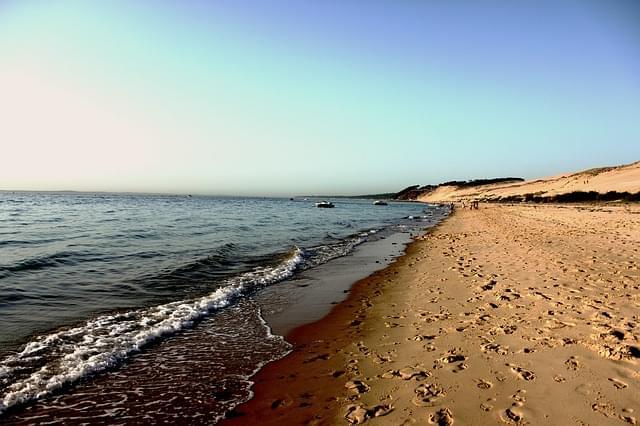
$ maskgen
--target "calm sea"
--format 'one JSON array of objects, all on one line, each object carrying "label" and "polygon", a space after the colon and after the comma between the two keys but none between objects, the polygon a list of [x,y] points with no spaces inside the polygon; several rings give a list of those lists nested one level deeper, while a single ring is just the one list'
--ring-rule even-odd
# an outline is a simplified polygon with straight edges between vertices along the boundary
[{"label": "calm sea", "polygon": [[[420,229],[435,223],[447,213],[446,209],[414,203],[391,203],[387,206],[373,206],[371,200],[337,199],[333,209],[316,209],[313,199],[232,198],[80,193],[0,193],[0,422],[36,422],[57,417],[62,424],[80,413],[94,410],[93,420],[149,421],[173,416],[196,423],[213,423],[235,404],[250,397],[249,377],[266,362],[284,356],[290,348],[283,338],[272,334],[252,296],[278,283],[352,252],[356,246],[408,229]],[[202,412],[192,408],[204,399]]]}]

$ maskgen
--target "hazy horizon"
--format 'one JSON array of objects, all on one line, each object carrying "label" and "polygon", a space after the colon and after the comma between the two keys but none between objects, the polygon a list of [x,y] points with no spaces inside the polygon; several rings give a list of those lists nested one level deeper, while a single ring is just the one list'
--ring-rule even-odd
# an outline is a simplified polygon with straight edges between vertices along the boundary
[{"label": "hazy horizon", "polygon": [[601,1],[473,2],[333,2],[302,4],[291,1],[139,1],[2,2],[0,6],[0,140],[4,162],[0,168],[1,190],[119,192],[245,196],[356,195],[398,191],[408,185],[509,176],[531,179],[602,166],[626,164],[640,159],[640,5],[632,0]]},{"label": "hazy horizon", "polygon": [[[232,193],[194,192],[185,191],[181,192],[145,191],[123,191],[95,190],[87,189],[83,190],[69,189],[10,189],[0,188],[0,193],[10,193],[14,192],[23,193],[40,193],[65,194],[72,193],[134,195],[182,196],[224,197],[227,198],[239,197],[254,198],[279,198],[302,197],[354,197],[372,195],[378,195],[386,193],[397,193],[411,186],[418,185],[422,186],[429,185],[437,185],[448,181],[438,181],[440,182],[415,183],[405,185],[399,188],[368,192],[362,192],[342,193],[338,192],[324,193],[289,193],[285,192],[263,193],[262,194],[252,193],[248,190],[240,193]],[[478,177],[474,177],[467,179],[451,179],[454,180],[466,180],[498,178],[504,178],[509,177],[518,178],[521,176],[499,176]],[[630,163],[611,165],[604,165],[598,166],[595,168],[628,165],[638,161],[634,161]],[[566,174],[588,170],[588,169],[568,171],[563,173],[558,172],[556,175]],[[553,177],[551,176],[540,176],[537,178],[542,178]],[[525,178],[526,182],[536,178]]]}]

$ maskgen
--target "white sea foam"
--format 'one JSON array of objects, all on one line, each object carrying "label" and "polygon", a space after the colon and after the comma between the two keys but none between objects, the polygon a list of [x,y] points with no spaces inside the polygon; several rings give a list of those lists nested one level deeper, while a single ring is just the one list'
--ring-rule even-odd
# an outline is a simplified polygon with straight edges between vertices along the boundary
[{"label": "white sea foam", "polygon": [[[254,395],[252,388],[255,382],[251,380],[265,365],[282,358],[292,352],[292,345],[290,344],[281,336],[274,335],[271,328],[265,320],[263,316],[260,307],[257,307],[258,313],[257,312],[258,318],[261,324],[265,329],[267,334],[267,338],[275,339],[281,342],[283,346],[283,351],[278,353],[271,357],[258,363],[250,374],[237,377],[241,380],[244,381],[249,389],[248,397],[235,400],[226,410],[230,410],[243,403],[252,399]],[[225,418],[224,413],[223,413],[213,418],[213,423],[216,423]]]},{"label": "white sea foam", "polygon": [[305,260],[303,267],[305,269],[311,268],[321,264],[323,264],[333,259],[349,254],[355,247],[364,242],[367,241],[368,233],[363,233],[357,237],[349,238],[333,244],[316,246],[305,250],[305,253],[310,255]]},{"label": "white sea foam", "polygon": [[229,280],[226,285],[201,298],[174,302],[148,308],[111,315],[103,315],[77,327],[42,336],[27,344],[20,353],[6,357],[0,363],[0,410],[0,414],[15,405],[38,399],[82,378],[105,370],[116,365],[124,359],[158,337],[171,334],[188,327],[212,312],[228,305],[236,298],[253,287],[271,284],[290,277],[303,260],[302,250],[296,249],[293,255],[275,267],[262,267]]}]

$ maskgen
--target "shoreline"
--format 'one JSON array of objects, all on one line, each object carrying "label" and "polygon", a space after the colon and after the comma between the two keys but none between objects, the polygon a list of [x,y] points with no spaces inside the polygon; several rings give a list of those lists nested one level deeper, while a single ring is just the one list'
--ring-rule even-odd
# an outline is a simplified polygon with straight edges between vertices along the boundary
[{"label": "shoreline", "polygon": [[264,319],[277,335],[285,337],[296,328],[319,320],[326,316],[334,306],[345,300],[348,296],[352,286],[357,282],[386,267],[396,259],[404,254],[406,246],[414,240],[416,230],[398,230],[373,241],[368,241],[358,245],[346,255],[332,259],[322,264],[301,272],[292,278],[271,286],[251,297],[267,310],[263,312]]},{"label": "shoreline", "polygon": [[[415,237],[406,247],[405,252],[384,268],[352,284],[346,299],[338,303],[323,317],[315,321],[297,326],[283,337],[293,346],[291,352],[283,358],[270,362],[250,379],[255,382],[251,390],[254,394],[252,399],[235,407],[221,423],[225,425],[260,424],[281,424],[284,419],[290,424],[306,424],[316,422],[329,422],[339,414],[338,399],[331,396],[332,393],[341,394],[346,382],[346,372],[341,368],[347,360],[337,350],[351,343],[354,337],[361,331],[359,327],[369,307],[366,302],[372,294],[381,294],[386,283],[397,274],[396,268],[409,261],[409,257],[416,249],[420,237]],[[431,232],[448,219],[446,218],[439,223],[427,229],[425,235]],[[320,406],[321,415],[317,411]]]},{"label": "shoreline", "polygon": [[[234,300],[228,298],[227,286],[202,297],[215,298],[224,304],[196,310],[184,309],[181,314],[199,315],[193,324],[171,323],[173,328],[144,343],[144,350],[118,353],[118,359],[108,358],[110,364],[92,364],[93,360],[106,358],[112,348],[100,337],[81,345],[69,344],[66,333],[71,333],[81,327],[80,332],[90,336],[91,320],[52,331],[51,348],[80,354],[78,362],[66,362],[65,352],[44,351],[34,364],[31,359],[7,358],[12,364],[4,376],[3,400],[0,404],[3,422],[28,422],[50,416],[61,422],[95,418],[157,419],[178,417],[209,425],[237,403],[250,397],[249,378],[267,361],[283,356],[290,349],[280,336],[287,334],[287,329],[323,316],[337,303],[345,298],[354,281],[382,268],[392,259],[401,254],[411,235],[439,218],[446,211],[436,208],[429,212],[418,206],[378,212],[373,206],[362,210],[361,203],[342,213],[340,217],[365,219],[366,229],[343,238],[325,236],[326,245],[311,246],[306,254],[308,268],[300,268],[300,252],[289,252],[287,256],[272,256],[275,265],[232,276],[238,286],[229,286],[233,292],[245,284],[264,288]],[[134,311],[142,320],[125,310],[113,313],[105,327],[116,327],[127,321],[134,324],[123,331],[140,335],[135,326],[146,327],[147,312],[155,313],[154,309],[163,309],[162,314],[173,315],[174,310],[155,305]],[[38,386],[46,386],[48,378],[39,379],[42,364],[60,387],[47,389],[47,394],[36,394]],[[109,342],[119,343],[121,333],[114,332],[108,335]],[[415,220],[403,215],[409,213],[426,213]],[[68,379],[64,374],[73,368],[80,372]],[[327,222],[326,213],[320,212],[321,223]],[[273,285],[266,285],[265,277],[276,281]],[[351,222],[342,222],[340,226],[352,228]],[[383,217],[393,217],[393,223],[383,221]],[[381,226],[372,226],[372,216]],[[265,328],[265,319],[273,333]],[[199,303],[199,298],[188,303]],[[153,405],[160,408],[149,411]]]},{"label": "shoreline", "polygon": [[637,206],[567,205],[526,206],[512,205],[482,205],[479,211],[458,211],[417,239],[391,265],[354,284],[348,297],[321,320],[294,329],[286,338],[294,347],[291,354],[271,363],[254,376],[254,398],[238,406],[222,424],[343,424],[371,421],[382,424],[423,423],[447,424],[553,424],[559,422],[602,424],[636,423],[640,388],[638,326],[633,313],[640,307],[640,275],[637,262],[640,237],[640,210]]}]

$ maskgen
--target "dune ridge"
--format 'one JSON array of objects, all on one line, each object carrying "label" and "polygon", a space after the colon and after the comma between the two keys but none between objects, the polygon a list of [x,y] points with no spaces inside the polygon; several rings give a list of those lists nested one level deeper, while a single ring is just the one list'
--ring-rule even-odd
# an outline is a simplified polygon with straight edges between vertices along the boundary
[{"label": "dune ridge", "polygon": [[[425,190],[415,193],[415,200],[426,202],[457,202],[466,200],[495,201],[565,201],[561,198],[558,200],[557,196],[575,193],[591,193],[604,194],[611,193],[610,200],[632,198],[640,193],[640,161],[629,164],[618,166],[597,168],[540,179],[521,182],[512,182],[464,187],[444,184],[436,187],[425,187]],[[584,197],[577,201],[597,200],[597,195],[590,198]],[[571,197],[565,197],[569,202]]]}]

